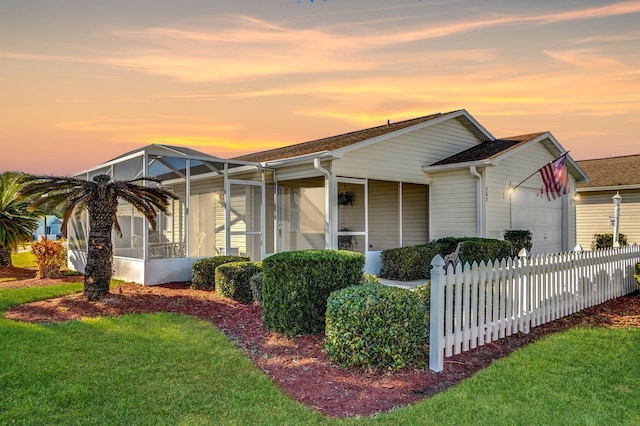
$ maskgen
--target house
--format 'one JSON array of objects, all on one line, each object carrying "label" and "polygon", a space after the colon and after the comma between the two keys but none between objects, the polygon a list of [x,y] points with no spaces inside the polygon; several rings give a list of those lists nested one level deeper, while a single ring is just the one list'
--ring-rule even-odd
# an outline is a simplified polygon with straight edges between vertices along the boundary
[{"label": "house", "polygon": [[589,175],[589,182],[578,183],[576,208],[577,224],[577,242],[588,250],[592,245],[594,234],[613,234],[612,220],[614,213],[614,207],[612,197],[618,193],[622,197],[620,209],[619,232],[626,235],[628,244],[640,243],[640,154],[624,156],[577,161],[578,165]]},{"label": "house", "polygon": [[[108,173],[116,179],[128,179],[141,176],[156,176],[180,197],[172,205],[172,215],[159,217],[157,230],[150,230],[142,216],[129,205],[120,205],[118,215],[124,238],[114,238],[114,265],[117,277],[147,284],[190,279],[190,265],[198,258],[223,254],[241,254],[257,260],[276,252],[313,248],[339,248],[361,252],[366,256],[366,271],[378,272],[381,250],[420,244],[445,236],[474,236],[501,238],[505,229],[530,229],[534,235],[533,252],[551,252],[567,250],[575,245],[575,208],[574,192],[552,201],[538,196],[542,183],[536,171],[565,151],[551,133],[547,132],[497,139],[464,109],[412,119],[229,159],[222,159],[180,147],[152,145],[125,154],[78,175],[89,179],[100,173]],[[83,271],[86,228],[86,218],[72,223],[69,235],[70,261],[76,269]],[[587,176],[569,156],[568,167],[572,191],[576,182],[585,181]]]},{"label": "house", "polygon": [[38,222],[38,226],[33,235],[33,241],[39,241],[43,237],[48,239],[55,240],[59,239],[62,235],[61,229],[62,225],[62,220],[53,215],[45,215],[40,218]]}]

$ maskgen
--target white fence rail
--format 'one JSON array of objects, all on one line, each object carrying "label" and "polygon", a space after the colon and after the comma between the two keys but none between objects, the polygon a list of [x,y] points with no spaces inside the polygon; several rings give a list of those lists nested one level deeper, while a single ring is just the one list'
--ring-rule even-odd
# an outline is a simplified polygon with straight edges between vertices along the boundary
[{"label": "white fence rail", "polygon": [[532,328],[609,300],[635,291],[637,286],[634,276],[634,266],[640,259],[640,246],[635,245],[616,249],[535,256],[531,258],[512,259],[478,264],[450,266],[445,272],[443,258],[439,255],[432,260],[431,285],[430,367],[434,371],[442,371],[445,358],[519,332],[527,333]]}]

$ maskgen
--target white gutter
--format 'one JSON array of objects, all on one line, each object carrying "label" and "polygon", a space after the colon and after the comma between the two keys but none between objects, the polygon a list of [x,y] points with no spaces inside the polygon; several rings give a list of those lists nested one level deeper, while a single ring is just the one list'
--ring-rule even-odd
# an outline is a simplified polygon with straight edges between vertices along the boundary
[{"label": "white gutter", "polygon": [[422,167],[423,172],[431,173],[447,171],[463,169],[469,167],[481,167],[494,166],[495,164],[493,160],[482,160],[478,161],[473,161],[457,163],[453,163],[433,166],[426,165]]},{"label": "white gutter", "polygon": [[333,180],[330,172],[321,166],[320,158],[316,157],[313,161],[314,168],[320,172],[325,176],[325,249],[330,249],[333,242],[331,224],[335,222],[332,219],[332,205],[331,201],[333,199]]},{"label": "white gutter", "polygon": [[264,162],[260,163],[263,167],[272,168],[285,165],[313,161],[318,158],[329,159],[335,159],[342,158],[341,155],[337,155],[332,151],[322,151],[309,154],[306,154],[294,157],[290,157],[281,159],[271,160]]},{"label": "white gutter", "polygon": [[577,187],[575,192],[583,192],[604,191],[612,191],[640,189],[640,185],[636,184],[630,184],[628,185],[605,186],[597,187]]},{"label": "white gutter", "polygon": [[475,165],[470,166],[469,170],[472,176],[476,177],[476,204],[477,220],[477,233],[478,237],[484,237],[483,232],[483,213],[484,209],[483,196],[483,183],[482,176],[477,170]]}]

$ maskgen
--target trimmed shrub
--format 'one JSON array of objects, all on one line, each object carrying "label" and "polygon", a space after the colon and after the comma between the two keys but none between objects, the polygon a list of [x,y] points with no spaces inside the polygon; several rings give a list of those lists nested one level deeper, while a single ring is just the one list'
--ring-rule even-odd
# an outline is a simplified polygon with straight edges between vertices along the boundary
[{"label": "trimmed shrub", "polygon": [[253,301],[253,296],[250,284],[250,279],[257,273],[261,271],[261,262],[240,261],[227,263],[221,265],[216,268],[215,273],[216,291],[224,296],[242,303],[249,303]]},{"label": "trimmed shrub", "polygon": [[336,250],[301,250],[303,251],[283,252],[272,255],[263,260],[263,276],[262,299],[264,323],[268,330],[279,332],[288,336],[320,333],[324,332],[327,298],[333,291],[360,283],[363,275],[364,255],[355,252]]},{"label": "trimmed shrub", "polygon": [[381,265],[380,276],[389,279],[406,281],[430,278],[431,262],[433,258],[442,251],[442,247],[438,244],[431,243],[423,245],[383,250],[381,254]]},{"label": "trimmed shrub", "polygon": [[517,256],[520,251],[524,248],[530,252],[532,247],[532,235],[531,231],[527,230],[505,230],[503,236],[505,240],[511,242],[513,247],[511,257]]},{"label": "trimmed shrub", "polygon": [[[592,250],[597,250],[609,248],[613,248],[613,234],[594,234],[592,244]],[[628,245],[627,238],[625,234],[619,233],[618,241],[620,246],[624,246]]]},{"label": "trimmed shrub", "polygon": [[458,243],[463,242],[472,238],[473,237],[446,237],[431,241],[431,244],[438,244],[440,247],[440,254],[443,256],[450,253],[454,252],[456,250]]},{"label": "trimmed shrub", "polygon": [[478,265],[482,261],[507,259],[511,257],[512,249],[513,251],[512,244],[508,241],[494,239],[478,238],[471,238],[463,242],[460,252],[460,256],[463,261],[472,264],[477,261]]},{"label": "trimmed shrub", "polygon": [[638,284],[638,288],[640,291],[640,262],[638,262],[635,266],[635,272],[634,277],[635,277]]},{"label": "trimmed shrub", "polygon": [[427,323],[425,319],[425,305],[418,295],[409,290],[378,284],[366,284],[343,289],[332,293],[327,301],[326,324],[326,352],[334,361],[344,366],[352,367],[399,369],[411,365],[420,364],[423,358],[423,349],[427,341]]},{"label": "trimmed shrub", "polygon": [[215,257],[199,259],[192,265],[192,274],[191,289],[215,290],[215,268],[226,263],[242,261],[249,261],[249,258],[237,256],[215,256]]}]

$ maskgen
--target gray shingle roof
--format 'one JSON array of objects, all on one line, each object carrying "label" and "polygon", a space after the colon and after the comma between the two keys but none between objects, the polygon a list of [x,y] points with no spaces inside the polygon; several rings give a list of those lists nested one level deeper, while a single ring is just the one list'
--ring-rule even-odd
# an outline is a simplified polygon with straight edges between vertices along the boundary
[{"label": "gray shingle roof", "polygon": [[506,152],[530,141],[544,134],[544,132],[516,136],[484,142],[468,149],[432,164],[429,166],[435,166],[460,163],[472,162],[492,159]]}]

